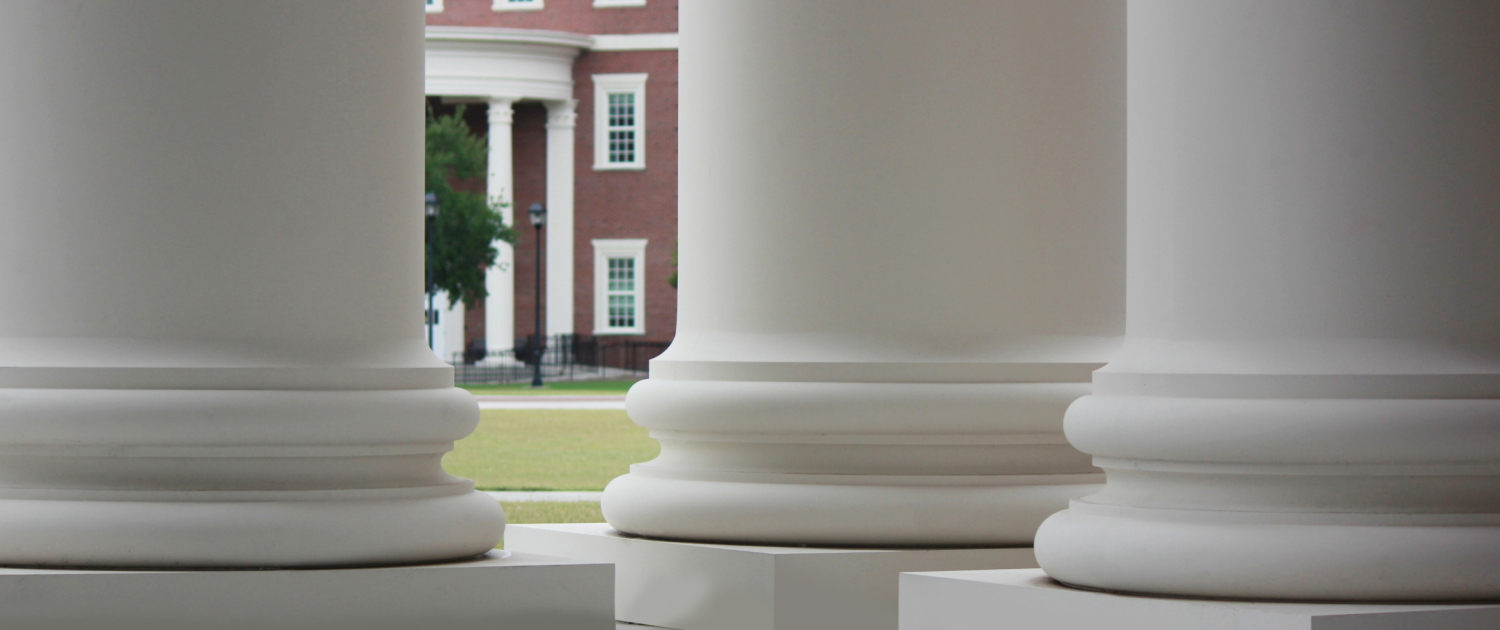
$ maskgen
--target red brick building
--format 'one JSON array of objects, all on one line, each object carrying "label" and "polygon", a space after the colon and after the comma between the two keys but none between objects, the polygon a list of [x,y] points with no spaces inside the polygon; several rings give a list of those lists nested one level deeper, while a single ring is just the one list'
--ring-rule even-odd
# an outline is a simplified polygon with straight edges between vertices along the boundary
[{"label": "red brick building", "polygon": [[511,205],[503,212],[521,236],[513,247],[502,243],[498,266],[487,271],[488,298],[475,308],[444,313],[447,352],[482,346],[491,351],[510,349],[516,340],[534,333],[538,235],[526,213],[536,203],[548,210],[542,240],[544,335],[568,333],[670,342],[676,327],[676,294],[669,284],[676,244],[677,184],[677,0],[428,0],[427,91],[430,104],[442,114],[463,105],[470,127],[489,138],[489,174],[485,182],[472,182],[473,187]]}]

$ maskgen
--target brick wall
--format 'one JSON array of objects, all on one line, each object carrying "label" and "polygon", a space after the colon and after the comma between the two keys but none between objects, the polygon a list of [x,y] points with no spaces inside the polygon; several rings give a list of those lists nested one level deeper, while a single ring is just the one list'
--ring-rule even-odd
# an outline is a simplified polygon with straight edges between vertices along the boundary
[{"label": "brick wall", "polygon": [[590,34],[677,33],[678,0],[647,0],[646,7],[592,8],[593,0],[545,0],[544,9],[531,11],[493,11],[491,0],[445,0],[444,12],[427,15],[428,25],[497,27],[548,30]]},{"label": "brick wall", "polygon": [[[644,274],[646,335],[631,338],[669,341],[675,334],[676,291],[666,283],[672,270],[671,255],[676,246],[677,178],[677,51],[585,52],[574,65],[575,98],[579,101],[576,135],[575,242],[575,331],[591,334],[594,326],[594,253],[591,240],[597,238],[648,238]],[[648,72],[646,91],[646,168],[642,171],[594,171],[594,97],[593,74]]]},{"label": "brick wall", "polygon": [[[675,332],[676,291],[667,284],[676,243],[677,180],[677,51],[672,51],[584,52],[574,64],[575,98],[579,101],[575,143],[575,333],[592,335],[594,326],[594,238],[648,238],[645,266],[641,276],[645,290],[645,334],[628,338],[670,342]],[[648,0],[647,7],[594,9],[591,0],[546,0],[544,10],[493,12],[490,0],[446,0],[444,13],[428,14],[427,24],[557,30],[588,34],[677,32],[677,0]],[[534,333],[536,236],[525,211],[534,202],[546,203],[546,109],[542,103],[522,101],[515,106],[513,136],[515,216],[518,230],[515,265],[515,338]],[[642,171],[594,171],[593,166],[594,90],[592,74],[648,72],[646,92],[646,169]],[[466,312],[466,342],[484,337],[484,305]],[[485,104],[469,105],[465,117],[477,134],[488,133]],[[483,181],[464,183],[483,192]],[[451,106],[436,105],[439,114],[452,110]]]}]

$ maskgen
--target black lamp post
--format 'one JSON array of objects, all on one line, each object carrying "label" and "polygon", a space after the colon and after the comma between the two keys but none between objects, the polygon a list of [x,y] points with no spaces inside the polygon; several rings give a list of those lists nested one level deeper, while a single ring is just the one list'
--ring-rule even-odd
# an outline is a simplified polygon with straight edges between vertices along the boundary
[{"label": "black lamp post", "polygon": [[425,274],[426,278],[425,289],[427,297],[426,321],[429,345],[429,349],[435,349],[434,336],[434,322],[435,316],[434,305],[433,262],[434,254],[433,250],[437,227],[436,222],[440,209],[440,204],[435,193],[430,191],[425,194],[425,213],[426,221]]},{"label": "black lamp post", "polygon": [[542,265],[543,229],[546,217],[546,211],[542,203],[534,203],[528,208],[528,213],[536,230],[536,279],[535,302],[535,334],[536,342],[533,347],[535,351],[532,387],[542,387],[542,360],[545,349],[542,320]]}]

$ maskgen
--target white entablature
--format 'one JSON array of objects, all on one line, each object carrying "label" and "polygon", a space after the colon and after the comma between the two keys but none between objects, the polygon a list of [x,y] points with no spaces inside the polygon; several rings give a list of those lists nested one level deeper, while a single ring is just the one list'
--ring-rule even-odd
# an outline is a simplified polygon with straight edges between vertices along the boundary
[{"label": "white entablature", "polygon": [[426,28],[426,94],[433,95],[557,101],[571,99],[573,92],[572,65],[575,58],[594,43],[589,35],[562,32],[524,29],[431,26]]}]

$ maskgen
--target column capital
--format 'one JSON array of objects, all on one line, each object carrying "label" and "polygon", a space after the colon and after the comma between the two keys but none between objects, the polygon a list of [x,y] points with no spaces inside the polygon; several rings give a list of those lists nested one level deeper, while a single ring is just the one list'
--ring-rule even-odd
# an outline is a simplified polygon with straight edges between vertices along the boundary
[{"label": "column capital", "polygon": [[546,106],[548,110],[547,129],[561,128],[574,128],[576,124],[576,112],[578,101],[573,99],[554,101],[546,101]]},{"label": "column capital", "polygon": [[513,106],[517,99],[505,98],[491,98],[488,102],[488,121],[490,125],[504,125],[508,126],[512,124],[514,115],[514,111]]}]

